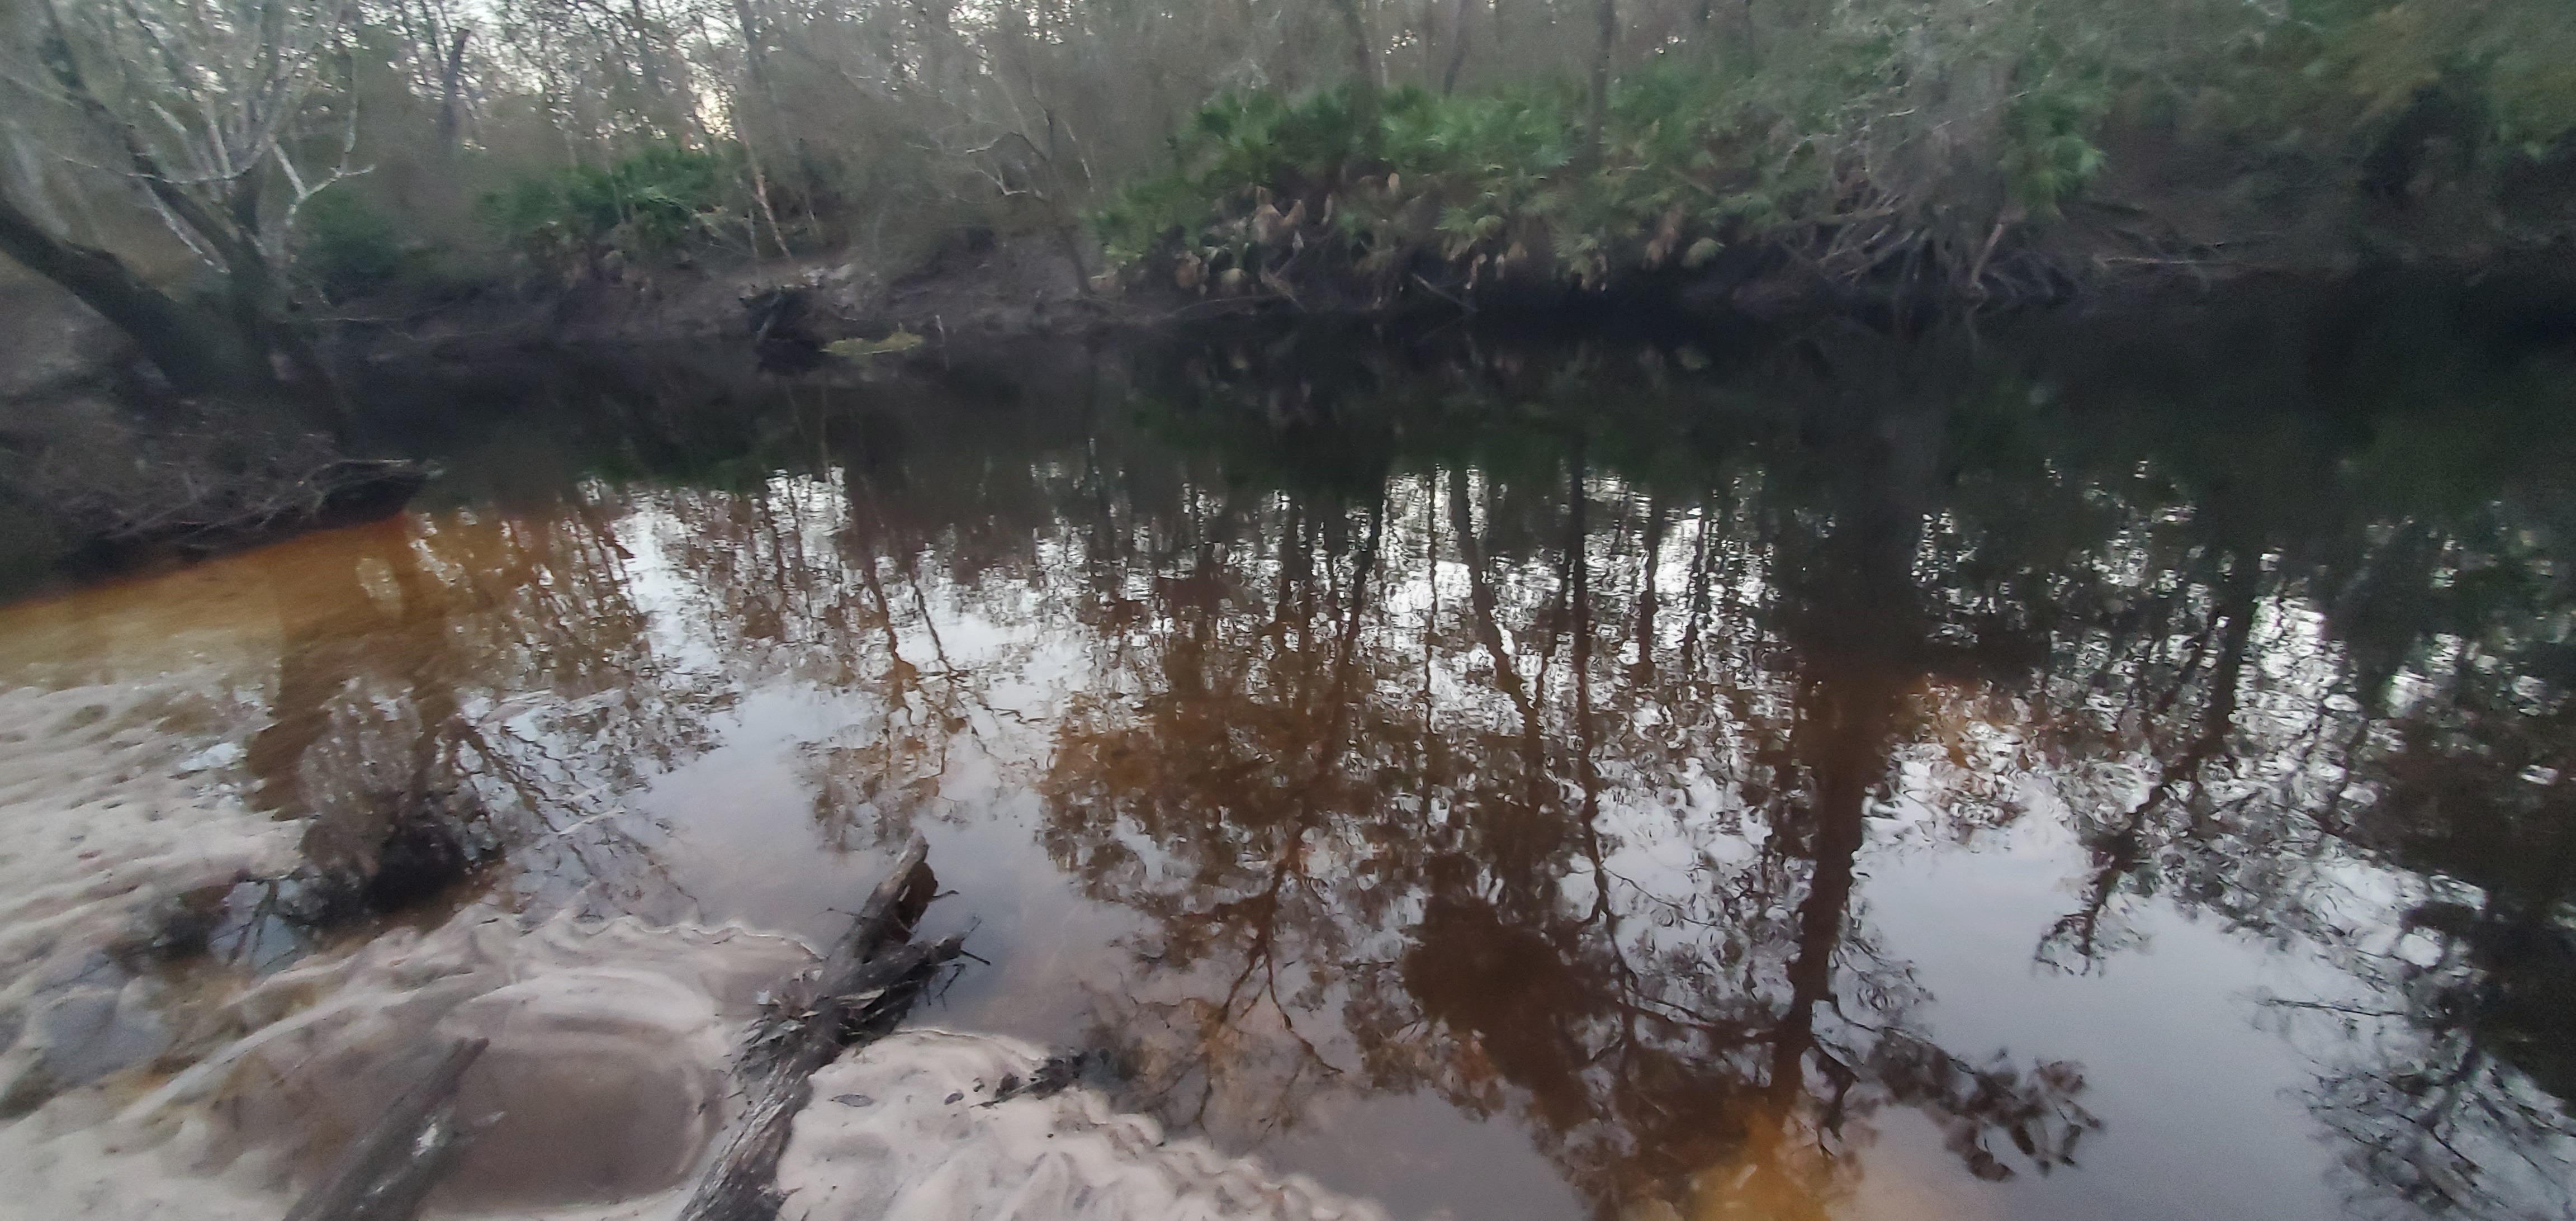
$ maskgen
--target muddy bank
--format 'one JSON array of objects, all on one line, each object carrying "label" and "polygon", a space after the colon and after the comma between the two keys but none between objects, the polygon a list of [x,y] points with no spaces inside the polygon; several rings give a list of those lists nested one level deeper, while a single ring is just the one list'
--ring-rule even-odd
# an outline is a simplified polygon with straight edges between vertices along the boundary
[{"label": "muddy bank", "polygon": [[152,386],[89,388],[4,402],[10,422],[0,428],[0,591],[20,593],[63,581],[103,577],[250,547],[308,530],[371,520],[399,510],[433,475],[424,464],[284,422],[255,405],[219,400],[171,399]]},{"label": "muddy bank", "polygon": [[2561,331],[2576,327],[2576,248],[2563,243],[2508,251],[2428,245],[2370,253],[2313,243],[2284,251],[2239,247],[2106,206],[2030,240],[2028,291],[1968,296],[1903,276],[1834,277],[1786,249],[1750,244],[1701,265],[1637,268],[1581,285],[1536,266],[1467,272],[1434,266],[1364,274],[1309,255],[1295,277],[1227,280],[1166,253],[1108,273],[1069,255],[1057,239],[961,230],[913,265],[884,269],[839,254],[733,265],[646,266],[615,261],[569,281],[535,279],[439,304],[393,302],[340,329],[340,351],[354,365],[391,368],[422,360],[478,360],[566,345],[604,347],[682,343],[748,343],[776,370],[807,371],[835,356],[884,365],[976,354],[1031,340],[1154,342],[1217,326],[1361,326],[1400,333],[1463,323],[1529,333],[1693,333],[1715,342],[1847,321],[1906,333],[2045,309],[2096,314],[2232,308],[2244,300],[2349,297],[2369,304],[2418,295],[2437,307],[2519,316],[2522,328]]},{"label": "muddy bank", "polygon": [[38,283],[0,284],[0,481],[0,591],[19,593],[67,579],[90,578],[239,549],[318,527],[368,520],[397,510],[427,482],[429,469],[353,437],[338,425],[364,409],[346,386],[301,388],[329,403],[326,428],[309,405],[174,393],[119,333],[68,295]]},{"label": "muddy bank", "polygon": [[1154,325],[1158,314],[1094,290],[1088,272],[1056,243],[1009,239],[981,229],[954,233],[919,261],[896,267],[873,266],[849,252],[750,263],[685,260],[657,265],[611,259],[567,277],[533,273],[516,282],[491,284],[463,299],[420,301],[397,295],[351,307],[352,317],[339,325],[340,351],[352,364],[386,366],[426,358],[455,358],[558,345],[607,345],[675,342],[747,342],[781,355],[816,352],[833,340],[910,333],[928,346],[1037,335],[1082,335]]}]

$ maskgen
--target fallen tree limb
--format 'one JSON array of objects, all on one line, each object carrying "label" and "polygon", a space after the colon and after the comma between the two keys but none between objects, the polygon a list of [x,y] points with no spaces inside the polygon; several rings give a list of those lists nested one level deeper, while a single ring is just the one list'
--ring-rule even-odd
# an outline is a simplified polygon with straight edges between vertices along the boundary
[{"label": "fallen tree limb", "polygon": [[455,1115],[456,1094],[466,1072],[488,1046],[488,1040],[477,1039],[456,1043],[427,1076],[400,1095],[371,1129],[343,1151],[331,1170],[286,1216],[286,1221],[411,1221],[429,1192],[462,1151],[469,1127]]},{"label": "fallen tree limb", "polygon": [[783,1201],[775,1183],[776,1167],[792,1132],[793,1120],[811,1098],[810,1074],[834,1060],[847,1045],[881,1035],[898,1021],[938,967],[959,954],[963,939],[953,936],[927,944],[902,944],[936,885],[926,865],[927,844],[916,836],[858,913],[852,927],[813,977],[800,976],[756,1026],[739,1059],[746,1105],[719,1142],[717,1152],[679,1216],[682,1221],[770,1221]]}]

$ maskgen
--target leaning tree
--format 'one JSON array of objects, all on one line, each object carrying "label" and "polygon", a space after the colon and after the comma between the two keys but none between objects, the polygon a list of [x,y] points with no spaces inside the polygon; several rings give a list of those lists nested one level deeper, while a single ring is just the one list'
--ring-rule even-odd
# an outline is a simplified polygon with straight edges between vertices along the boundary
[{"label": "leaning tree", "polygon": [[289,325],[288,243],[300,208],[349,173],[356,118],[345,83],[350,70],[343,35],[354,21],[350,0],[36,0],[0,31],[0,88],[43,122],[50,149],[63,163],[106,172],[117,191],[152,214],[213,273],[221,288],[204,299],[183,299],[153,284],[118,253],[79,242],[42,220],[48,208],[0,190],[0,250],[63,287],[127,333],[176,388],[186,392],[268,391],[319,371],[309,347]]}]

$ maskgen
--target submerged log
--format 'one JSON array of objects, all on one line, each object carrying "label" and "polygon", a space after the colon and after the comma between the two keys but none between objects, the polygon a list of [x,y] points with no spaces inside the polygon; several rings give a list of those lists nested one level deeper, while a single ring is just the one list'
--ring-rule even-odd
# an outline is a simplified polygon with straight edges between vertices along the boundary
[{"label": "submerged log", "polygon": [[456,1115],[456,1094],[466,1072],[488,1046],[488,1040],[476,1039],[455,1044],[427,1076],[399,1096],[374,1127],[345,1149],[328,1174],[286,1215],[286,1221],[411,1221],[431,1189],[462,1152],[470,1127]]},{"label": "submerged log", "polygon": [[810,1100],[812,1074],[838,1057],[845,1047],[877,1037],[893,1027],[937,969],[962,951],[961,937],[914,945],[905,941],[936,885],[926,863],[927,843],[916,835],[859,911],[848,934],[836,946],[809,985],[801,975],[755,1027],[738,1064],[746,1102],[679,1216],[681,1221],[768,1221],[776,1216],[783,1199],[775,1184],[776,1168],[791,1135],[794,1118]]}]

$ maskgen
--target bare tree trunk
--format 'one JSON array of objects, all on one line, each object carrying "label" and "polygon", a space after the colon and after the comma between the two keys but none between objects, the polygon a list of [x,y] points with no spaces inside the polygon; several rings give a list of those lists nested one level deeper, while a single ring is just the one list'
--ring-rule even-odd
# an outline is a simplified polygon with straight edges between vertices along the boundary
[{"label": "bare tree trunk", "polygon": [[1471,0],[1455,0],[1452,11],[1452,24],[1450,53],[1442,76],[1441,91],[1444,96],[1452,95],[1469,51],[1469,27],[1468,22]]},{"label": "bare tree trunk", "polygon": [[[100,99],[69,49],[71,41],[51,0],[43,0],[52,46],[45,65],[68,99],[122,146],[129,168],[162,209],[215,250],[226,276],[228,316],[210,316],[178,305],[146,284],[112,254],[56,240],[10,204],[10,253],[80,295],[134,337],[175,386],[188,390],[274,390],[279,382],[269,365],[272,352],[282,352],[317,379],[324,373],[321,363],[285,323],[286,288],[261,238],[264,172],[241,173],[226,190],[202,198],[186,188],[186,176],[169,174],[134,124]],[[312,422],[328,427],[333,422],[317,415]]]},{"label": "bare tree trunk", "polygon": [[955,26],[953,0],[915,0],[913,7],[920,17],[927,32],[921,41],[924,49],[923,81],[934,100],[952,95],[952,76],[956,74],[960,57],[954,53],[964,43]]},{"label": "bare tree trunk", "polygon": [[174,387],[185,393],[262,390],[273,384],[261,354],[225,320],[178,302],[147,283],[114,254],[55,237],[9,199],[0,196],[0,249],[30,269],[68,290],[132,338]]},{"label": "bare tree trunk", "polygon": [[1366,114],[1373,116],[1379,84],[1379,72],[1376,53],[1360,6],[1361,0],[1332,0],[1344,27],[1355,96]]},{"label": "bare tree trunk", "polygon": [[1615,0],[1597,0],[1598,36],[1590,74],[1589,91],[1589,108],[1584,149],[1587,168],[1599,168],[1604,156],[1604,143],[1613,60],[1619,27]]},{"label": "bare tree trunk", "polygon": [[766,49],[760,25],[751,0],[734,0],[732,4],[740,34],[744,41],[747,73],[754,91],[774,109],[779,104],[771,82]]},{"label": "bare tree trunk", "polygon": [[[764,138],[784,138],[783,108],[771,74],[762,26],[751,0],[733,0],[732,6],[745,51],[749,91],[756,104],[747,108],[758,120],[750,124],[737,123],[737,129],[753,179],[755,201],[783,258],[791,253],[773,207],[769,189],[769,179],[759,149]],[[802,140],[797,143],[798,160],[801,169]]]},{"label": "bare tree trunk", "polygon": [[638,66],[648,91],[657,103],[665,99],[665,92],[654,47],[650,24],[645,14],[640,0],[631,0],[629,8],[629,21],[636,39]]},{"label": "bare tree trunk", "polygon": [[441,153],[452,157],[457,150],[461,126],[461,89],[462,61],[471,31],[461,30],[456,33],[443,65],[441,80],[442,94],[437,119],[437,136]]},{"label": "bare tree trunk", "polygon": [[663,78],[654,34],[641,0],[629,0],[629,20],[636,43],[637,66],[657,121],[668,125],[668,134],[676,138],[682,125]]}]

